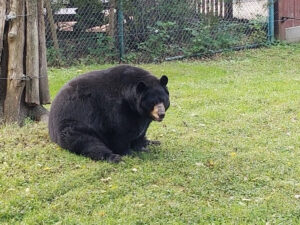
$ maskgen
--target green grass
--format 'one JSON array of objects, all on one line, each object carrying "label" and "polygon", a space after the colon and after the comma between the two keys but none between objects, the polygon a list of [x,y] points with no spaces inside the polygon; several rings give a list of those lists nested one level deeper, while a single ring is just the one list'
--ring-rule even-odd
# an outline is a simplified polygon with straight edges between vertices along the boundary
[{"label": "green grass", "polygon": [[[0,224],[247,224],[300,224],[300,188],[300,45],[289,45],[225,54],[208,61],[187,61],[145,65],[141,65],[158,76],[165,74],[169,75],[169,86],[171,97],[171,106],[163,123],[152,123],[148,133],[148,137],[162,142],[161,146],[151,148],[150,152],[125,157],[123,162],[117,165],[104,162],[97,162],[69,153],[49,141],[46,125],[29,122],[22,128],[12,125],[7,125],[0,128]],[[90,70],[106,68],[111,65],[75,66],[67,69],[49,69],[50,86],[52,98],[66,81],[79,74]]]}]

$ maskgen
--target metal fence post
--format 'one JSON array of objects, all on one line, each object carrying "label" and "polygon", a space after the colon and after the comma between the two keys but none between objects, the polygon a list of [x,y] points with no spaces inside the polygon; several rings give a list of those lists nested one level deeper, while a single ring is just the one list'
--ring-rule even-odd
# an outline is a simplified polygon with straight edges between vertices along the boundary
[{"label": "metal fence post", "polygon": [[124,23],[123,6],[123,2],[122,0],[118,0],[118,14],[117,12],[118,18],[118,38],[119,46],[120,62],[122,62],[124,57],[125,52],[124,43]]},{"label": "metal fence post", "polygon": [[268,21],[268,40],[269,42],[273,42],[274,40],[274,0],[269,0],[268,3],[268,9],[269,13],[268,18],[269,16]]}]

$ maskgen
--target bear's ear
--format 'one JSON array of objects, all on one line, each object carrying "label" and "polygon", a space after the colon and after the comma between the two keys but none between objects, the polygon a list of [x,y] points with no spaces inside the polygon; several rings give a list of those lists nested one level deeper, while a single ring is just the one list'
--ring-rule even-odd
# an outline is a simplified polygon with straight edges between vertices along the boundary
[{"label": "bear's ear", "polygon": [[165,75],[163,75],[160,79],[160,83],[162,86],[166,86],[168,82],[168,77]]},{"label": "bear's ear", "polygon": [[139,82],[136,89],[137,91],[137,93],[141,93],[147,89],[147,87],[145,83],[143,82]]}]

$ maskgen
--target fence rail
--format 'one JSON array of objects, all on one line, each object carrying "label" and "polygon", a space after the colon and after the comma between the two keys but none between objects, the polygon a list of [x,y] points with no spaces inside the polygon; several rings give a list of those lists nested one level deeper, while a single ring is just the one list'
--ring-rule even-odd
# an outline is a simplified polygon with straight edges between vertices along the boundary
[{"label": "fence rail", "polygon": [[61,2],[57,0],[51,4],[51,13],[47,13],[47,36],[48,58],[49,64],[65,63],[70,64],[78,61],[104,63],[108,62],[123,61],[135,63],[160,62],[166,59],[195,55],[206,54],[224,49],[235,49],[250,46],[263,44],[268,41],[268,7],[267,0],[139,0],[135,1],[129,0],[70,0]]}]

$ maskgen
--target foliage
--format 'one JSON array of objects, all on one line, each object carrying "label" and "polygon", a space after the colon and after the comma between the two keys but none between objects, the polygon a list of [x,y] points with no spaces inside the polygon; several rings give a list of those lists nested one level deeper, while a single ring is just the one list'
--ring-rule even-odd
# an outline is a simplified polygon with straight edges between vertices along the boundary
[{"label": "foliage", "polygon": [[[138,45],[138,50],[141,50],[144,56],[142,57],[147,61],[158,61],[164,58],[169,53],[170,55],[170,44],[174,38],[174,28],[177,24],[174,22],[164,22],[158,21],[153,28],[149,26],[147,27],[149,31],[150,34],[146,40]],[[148,59],[145,58],[148,57]]]},{"label": "foliage", "polygon": [[[22,128],[12,125],[0,126],[0,224],[173,224],[299,224],[300,164],[300,114],[299,110],[300,80],[300,45],[283,45],[264,49],[242,51],[219,56],[213,61],[174,62],[170,63],[141,65],[158,76],[166,73],[169,77],[169,87],[171,99],[171,106],[163,123],[152,123],[147,137],[162,142],[161,146],[150,147],[150,151],[125,157],[124,162],[116,165],[105,162],[94,162],[89,159],[69,153],[50,142],[46,125],[39,123],[29,122]],[[88,71],[110,67],[112,65],[92,65],[58,69],[51,68],[48,72],[52,99],[62,86],[73,77]]]},{"label": "foliage", "polygon": [[227,49],[234,46],[238,45],[239,42],[244,34],[239,30],[240,24],[236,24],[221,20],[217,20],[216,22],[210,24],[204,23],[199,23],[193,28],[185,29],[191,33],[191,43],[185,50],[186,54],[206,54],[216,50]]},{"label": "foliage", "polygon": [[249,28],[250,32],[249,37],[249,41],[253,43],[265,43],[267,40],[267,26],[266,22],[263,21],[263,18],[258,18],[255,20],[251,20],[249,23]]},{"label": "foliage", "polygon": [[[192,7],[184,1],[180,0],[161,0],[157,1],[151,0],[144,0],[136,1],[124,0],[124,15],[126,20],[125,27],[126,45],[130,50],[134,49],[135,50],[138,48],[139,44],[145,42],[149,38],[153,39],[153,30],[160,28],[161,24],[169,25],[173,24],[173,40],[180,40],[180,36],[182,36],[182,28],[186,27],[194,18],[194,15]],[[166,36],[162,33],[163,37]]]},{"label": "foliage", "polygon": [[[210,13],[206,14],[201,13],[202,5],[196,5],[197,1],[171,0],[140,0],[136,1],[128,0],[123,0],[124,26],[124,36],[125,56],[122,57],[128,62],[140,63],[155,62],[160,62],[169,57],[199,55],[220,51],[253,44],[261,44],[267,42],[267,35],[266,18],[257,15],[254,19],[241,19],[243,14],[239,15],[239,10],[242,10],[244,1],[235,1],[237,5],[234,15],[215,16]],[[57,33],[61,43],[66,42],[62,48],[64,53],[68,52],[66,56],[68,62],[73,64],[79,61],[84,61],[88,63],[101,62],[94,59],[99,55],[102,63],[113,60],[119,62],[119,57],[112,56],[110,53],[119,51],[119,45],[108,45],[114,47],[114,49],[108,49],[108,55],[104,54],[106,49],[102,44],[108,41],[106,40],[101,41],[104,37],[92,37],[87,30],[92,27],[105,25],[109,24],[108,8],[110,8],[109,3],[98,0],[71,0],[67,7],[73,7],[77,8],[76,15],[73,19],[77,22],[73,27],[75,31],[61,31]],[[114,38],[114,42],[118,42],[118,37],[122,35],[115,31]],[[232,4],[232,0],[224,0],[227,6]],[[256,0],[253,4],[255,10]],[[114,21],[117,23],[117,17]],[[69,50],[73,49],[74,53]],[[117,31],[117,24],[115,24]],[[252,11],[253,14],[257,13]]]},{"label": "foliage", "polygon": [[195,13],[195,9],[193,5],[181,0],[173,1],[142,1],[137,2],[129,1],[125,1],[125,16],[127,21],[125,25],[126,45],[127,52],[131,54],[141,52],[141,57],[140,61],[145,62],[161,61],[169,56],[206,54],[218,50],[227,49],[257,43],[266,42],[266,23],[259,17],[255,20],[250,20],[234,18],[230,20],[210,15],[203,15],[199,13]]},{"label": "foliage", "polygon": [[65,60],[65,58],[63,56],[62,51],[58,51],[53,47],[48,47],[47,50],[46,54],[47,56],[47,61],[48,65],[53,66],[62,66],[64,64]]},{"label": "foliage", "polygon": [[89,48],[89,56],[93,58],[95,57],[97,58],[96,62],[100,63],[109,62],[113,61],[115,58],[117,54],[117,52],[115,46],[115,42],[113,38],[102,33],[98,33],[100,34],[97,34],[97,39],[96,46]]}]

